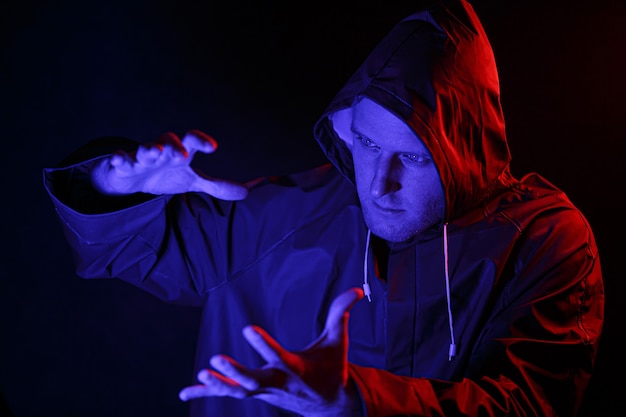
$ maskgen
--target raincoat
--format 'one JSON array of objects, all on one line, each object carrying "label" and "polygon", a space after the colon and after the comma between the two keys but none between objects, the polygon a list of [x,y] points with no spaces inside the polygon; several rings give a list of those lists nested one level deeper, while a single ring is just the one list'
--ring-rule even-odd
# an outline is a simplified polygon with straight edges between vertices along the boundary
[{"label": "raincoat", "polygon": [[[593,369],[603,321],[604,296],[599,258],[589,223],[563,192],[536,173],[516,179],[509,170],[510,159],[499,95],[498,77],[490,44],[471,6],[465,1],[436,1],[400,22],[377,46],[331,102],[314,127],[314,135],[330,162],[313,170],[280,177],[261,178],[249,184],[249,196],[243,201],[225,202],[197,192],[182,195],[110,197],[100,196],[89,186],[89,170],[101,157],[43,171],[45,183],[75,257],[77,274],[84,278],[120,278],[166,301],[203,307],[195,364],[197,370],[208,367],[211,355],[224,352],[252,368],[264,363],[242,337],[241,328],[252,323],[261,326],[289,350],[303,349],[321,334],[331,300],[348,288],[361,286],[367,270],[373,301],[361,300],[351,311],[349,326],[349,374],[358,389],[367,416],[575,415]],[[445,219],[426,233],[401,243],[366,246],[367,232],[356,195],[350,150],[333,129],[332,115],[347,109],[358,96],[371,98],[405,120],[432,153],[446,196]],[[192,416],[286,416],[293,415],[253,399],[210,398],[192,401]],[[457,350],[451,359],[450,344]],[[180,381],[182,387],[196,381]]]}]

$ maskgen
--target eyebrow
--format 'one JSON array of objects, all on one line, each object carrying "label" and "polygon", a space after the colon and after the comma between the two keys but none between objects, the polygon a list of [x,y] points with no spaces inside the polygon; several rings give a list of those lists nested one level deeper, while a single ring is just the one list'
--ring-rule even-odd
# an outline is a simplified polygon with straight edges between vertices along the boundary
[{"label": "eyebrow", "polygon": [[368,136],[361,132],[355,127],[354,123],[351,123],[350,126],[350,131],[354,134],[368,139],[371,140]]}]

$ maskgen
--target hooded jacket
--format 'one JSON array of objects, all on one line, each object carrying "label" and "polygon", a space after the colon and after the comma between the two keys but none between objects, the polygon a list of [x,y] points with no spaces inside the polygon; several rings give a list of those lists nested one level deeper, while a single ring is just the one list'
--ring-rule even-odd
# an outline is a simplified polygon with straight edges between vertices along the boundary
[{"label": "hooded jacket", "polygon": [[[290,176],[263,178],[250,183],[248,199],[228,203],[200,193],[151,197],[138,195],[115,199],[97,195],[89,184],[89,171],[100,157],[44,171],[44,181],[75,257],[77,274],[85,278],[120,278],[166,301],[203,307],[195,369],[206,368],[213,354],[226,353],[250,367],[263,366],[262,361],[242,337],[241,329],[252,322],[264,328],[288,350],[301,350],[321,334],[331,300],[350,287],[360,286],[366,274],[372,290],[372,301],[362,300],[352,309],[349,324],[349,375],[359,391],[365,416],[429,416],[576,415],[593,368],[603,321],[604,296],[598,252],[589,223],[563,192],[535,173],[516,180],[509,170],[510,159],[499,95],[498,77],[492,51],[480,22],[467,1],[432,1],[393,28],[337,94],[314,127],[314,135],[329,159],[329,164]],[[440,176],[447,204],[443,222],[410,241],[388,245],[381,251],[370,244],[355,189],[351,153],[332,122],[359,97],[368,97],[405,120],[431,152]],[[192,401],[192,416],[285,416],[293,415],[253,399],[212,398]]]}]

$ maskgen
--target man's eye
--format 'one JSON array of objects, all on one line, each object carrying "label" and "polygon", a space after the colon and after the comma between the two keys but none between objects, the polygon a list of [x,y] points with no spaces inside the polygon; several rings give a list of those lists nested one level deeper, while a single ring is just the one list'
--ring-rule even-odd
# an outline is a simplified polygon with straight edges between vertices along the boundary
[{"label": "man's eye", "polygon": [[429,161],[431,159],[428,157],[423,155],[411,154],[403,154],[402,156],[407,160],[411,162],[418,163],[425,163]]},{"label": "man's eye", "polygon": [[361,136],[357,136],[357,138],[361,143],[364,147],[369,148],[377,148],[377,146],[374,142],[367,138],[365,138]]}]

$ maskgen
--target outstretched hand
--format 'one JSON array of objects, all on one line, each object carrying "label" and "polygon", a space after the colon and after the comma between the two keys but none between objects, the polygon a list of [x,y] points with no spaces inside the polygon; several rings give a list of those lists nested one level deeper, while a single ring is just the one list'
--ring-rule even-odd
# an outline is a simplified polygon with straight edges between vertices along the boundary
[{"label": "outstretched hand", "polygon": [[215,370],[204,369],[197,375],[201,384],[184,388],[178,396],[185,401],[196,398],[215,396],[228,396],[241,399],[251,397],[262,400],[276,406],[308,417],[335,416],[354,416],[360,406],[358,396],[349,384],[347,355],[348,347],[348,324],[349,312],[353,305],[363,297],[363,291],[357,287],[340,294],[331,305],[324,330],[319,338],[301,352],[289,352],[262,329],[256,326],[247,326],[242,332],[247,341],[262,357],[267,363],[262,368],[251,369],[224,355],[213,356],[209,362]]},{"label": "outstretched hand", "polygon": [[162,135],[156,143],[142,145],[132,154],[120,151],[108,158],[102,160],[93,170],[91,175],[94,186],[102,193],[113,195],[121,195],[142,192],[152,194],[178,194],[188,192],[203,192],[224,200],[239,200],[247,197],[247,189],[242,185],[231,181],[207,177],[191,168],[190,164],[196,151],[212,154],[217,148],[217,142],[204,132],[197,130],[191,130],[183,137],[182,141],[173,133],[169,132]]}]

